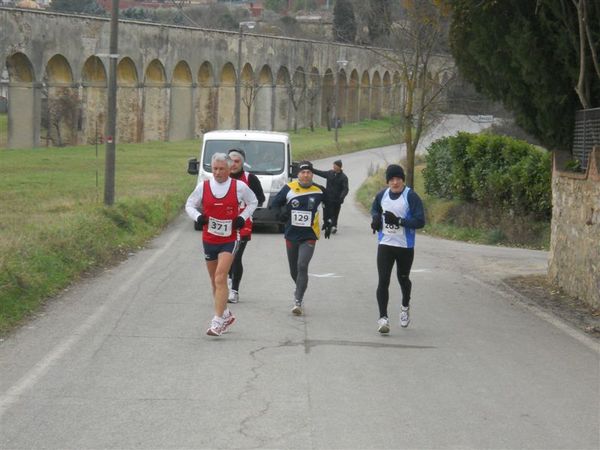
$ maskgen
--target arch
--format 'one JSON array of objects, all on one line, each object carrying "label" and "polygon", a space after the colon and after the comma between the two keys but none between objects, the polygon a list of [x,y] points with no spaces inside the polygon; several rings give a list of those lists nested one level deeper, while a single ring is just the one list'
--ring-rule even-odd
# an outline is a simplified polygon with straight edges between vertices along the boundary
[{"label": "arch", "polygon": [[212,64],[208,61],[204,61],[198,71],[198,83],[196,109],[196,134],[203,133],[217,128],[218,108],[218,89],[215,83],[214,72]]},{"label": "arch", "polygon": [[192,75],[190,67],[186,61],[179,61],[173,70],[172,83],[173,86],[192,86]]},{"label": "arch", "polygon": [[140,142],[142,138],[142,90],[139,84],[139,80],[138,71],[132,59],[128,57],[125,57],[117,63],[117,106],[118,110],[117,133],[117,140],[120,142]]},{"label": "arch", "polygon": [[346,71],[342,68],[338,73],[337,100],[338,104],[336,109],[338,117],[345,123],[347,119],[347,95],[348,87]]},{"label": "arch", "polygon": [[365,70],[362,75],[360,84],[359,105],[360,103],[359,112],[359,120],[364,120],[369,118],[370,110],[369,112],[370,100],[370,79],[368,71]]},{"label": "arch", "polygon": [[370,111],[370,118],[377,119],[381,117],[381,107],[382,89],[381,78],[378,71],[375,71],[372,78],[371,94]]},{"label": "arch", "polygon": [[292,121],[293,119],[293,128],[295,131],[299,127],[305,127],[306,121],[306,75],[303,67],[299,66],[295,69],[289,88],[288,86],[288,97],[290,101],[290,110],[293,114]]},{"label": "arch", "polygon": [[334,87],[335,85],[333,72],[331,69],[327,69],[323,77],[322,90],[321,88],[322,93],[321,98],[322,98],[321,107],[321,124],[329,128],[331,125],[333,104],[335,100]]},{"label": "arch", "polygon": [[166,74],[164,66],[159,59],[154,59],[148,65],[144,74],[143,105],[143,141],[163,141],[167,139],[168,119],[169,92],[166,88]]},{"label": "arch", "polygon": [[235,122],[235,100],[236,72],[232,63],[226,63],[222,68],[220,74],[218,92],[218,117],[217,128],[226,129],[230,129],[234,128]]},{"label": "arch", "polygon": [[77,129],[81,127],[81,107],[78,89],[73,86],[73,74],[71,66],[65,57],[59,53],[48,59],[44,72],[44,88],[41,97],[41,118],[42,136],[47,146],[51,145],[58,146],[77,145]]},{"label": "arch", "polygon": [[273,74],[270,65],[264,65],[258,74],[257,79],[257,86],[258,90],[255,101],[254,114],[254,124],[257,129],[266,130],[272,130],[274,126],[273,121],[274,116],[272,115],[273,107],[272,107],[274,96]]},{"label": "arch", "polygon": [[288,89],[291,83],[291,80],[288,68],[282,65],[278,71],[276,78],[275,91],[275,98],[276,104],[274,126],[275,130],[282,131],[286,130],[290,128],[290,103]]},{"label": "arch", "polygon": [[102,138],[105,129],[107,109],[107,97],[106,93],[107,83],[107,75],[104,63],[97,56],[91,56],[85,61],[82,71],[82,118],[83,124],[82,131],[83,133],[82,140],[89,144],[102,143]]},{"label": "arch", "polygon": [[347,122],[357,122],[359,119],[359,77],[358,72],[355,68],[351,73],[350,76],[348,94],[348,101]]},{"label": "arch", "polygon": [[34,88],[35,74],[32,63],[26,55],[20,52],[16,52],[7,57],[5,63],[9,78],[8,91],[8,140],[7,144],[9,148],[29,148],[38,146],[40,137],[40,120],[36,113],[36,99],[39,95],[39,89]]},{"label": "arch", "polygon": [[192,73],[187,61],[179,61],[173,71],[171,87],[170,102],[168,138],[172,141],[190,139],[194,137],[195,112],[193,99],[192,78]]},{"label": "arch", "polygon": [[392,96],[391,93],[392,92],[391,87],[391,77],[389,71],[386,70],[383,77],[383,90],[382,113],[383,116],[389,116],[391,113]]},{"label": "arch", "polygon": [[308,125],[312,131],[316,125],[321,123],[321,101],[322,89],[319,71],[316,67],[313,67],[308,78],[307,83],[306,97]]},{"label": "arch", "polygon": [[240,82],[240,129],[251,129],[252,123],[252,111],[258,90],[254,78],[254,72],[250,63],[246,63],[241,71]]}]

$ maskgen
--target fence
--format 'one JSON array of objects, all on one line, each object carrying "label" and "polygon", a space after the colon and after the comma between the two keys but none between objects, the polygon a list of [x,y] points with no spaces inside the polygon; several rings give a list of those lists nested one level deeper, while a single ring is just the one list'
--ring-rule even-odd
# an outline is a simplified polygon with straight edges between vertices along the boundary
[{"label": "fence", "polygon": [[600,146],[600,108],[581,110],[576,112],[573,145],[573,157],[577,159],[581,165],[581,169],[585,171],[589,163],[590,155],[594,146]]}]

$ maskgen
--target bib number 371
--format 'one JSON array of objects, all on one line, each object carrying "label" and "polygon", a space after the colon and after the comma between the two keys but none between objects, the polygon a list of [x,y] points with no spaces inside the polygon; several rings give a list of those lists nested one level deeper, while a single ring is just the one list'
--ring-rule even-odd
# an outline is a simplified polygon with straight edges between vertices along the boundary
[{"label": "bib number 371", "polygon": [[291,210],[291,225],[295,226],[304,227],[311,227],[311,222],[312,215],[310,212],[295,210]]},{"label": "bib number 371", "polygon": [[223,220],[210,217],[209,220],[207,230],[210,233],[217,236],[226,237],[231,236],[232,232],[232,220]]}]

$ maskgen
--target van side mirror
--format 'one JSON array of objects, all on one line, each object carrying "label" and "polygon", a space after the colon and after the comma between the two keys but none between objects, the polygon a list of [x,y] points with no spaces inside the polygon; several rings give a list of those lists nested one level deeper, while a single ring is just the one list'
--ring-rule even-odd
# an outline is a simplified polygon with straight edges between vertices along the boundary
[{"label": "van side mirror", "polygon": [[289,176],[292,178],[297,178],[299,170],[299,164],[297,161],[293,161],[289,168]]},{"label": "van side mirror", "polygon": [[196,157],[188,160],[188,168],[187,170],[188,174],[193,175],[197,175],[199,172],[199,162]]}]

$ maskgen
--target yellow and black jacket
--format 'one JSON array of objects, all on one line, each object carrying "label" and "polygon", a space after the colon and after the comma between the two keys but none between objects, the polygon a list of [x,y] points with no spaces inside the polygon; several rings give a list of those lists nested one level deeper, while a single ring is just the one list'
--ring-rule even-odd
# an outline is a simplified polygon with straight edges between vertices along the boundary
[{"label": "yellow and black jacket", "polygon": [[324,200],[324,188],[313,183],[310,187],[306,188],[302,187],[297,180],[290,182],[279,191],[272,203],[272,207],[278,208],[282,208],[282,214],[286,219],[284,235],[286,239],[298,242],[308,240],[318,240],[320,235],[319,216],[318,208]]}]

